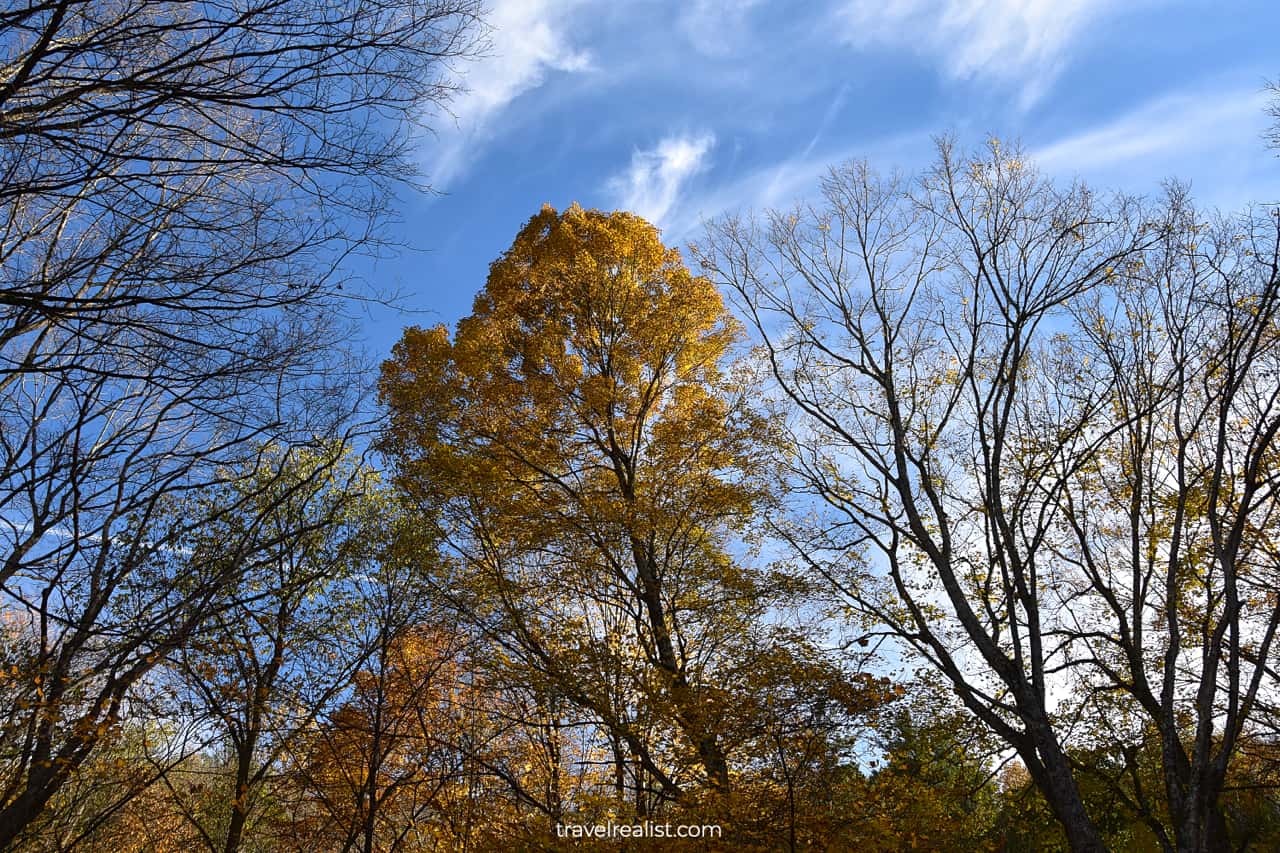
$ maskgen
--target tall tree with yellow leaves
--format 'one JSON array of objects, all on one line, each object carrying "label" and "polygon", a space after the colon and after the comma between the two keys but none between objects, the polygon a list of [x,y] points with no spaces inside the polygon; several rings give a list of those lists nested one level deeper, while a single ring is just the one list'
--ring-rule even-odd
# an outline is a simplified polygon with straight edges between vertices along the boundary
[{"label": "tall tree with yellow leaves", "polygon": [[398,484],[438,520],[453,557],[440,593],[492,641],[510,678],[549,686],[592,719],[589,724],[615,745],[617,792],[629,791],[638,813],[679,796],[690,783],[726,789],[731,777],[723,723],[731,716],[732,692],[724,650],[747,636],[767,641],[761,618],[776,598],[774,579],[734,558],[748,522],[770,496],[761,473],[767,424],[748,404],[748,385],[727,366],[740,330],[709,280],[692,275],[650,224],[631,214],[588,211],[575,205],[560,213],[547,206],[524,227],[509,250],[492,265],[488,283],[452,337],[444,327],[408,329],[383,369],[381,392],[392,416],[382,447],[393,461]]}]

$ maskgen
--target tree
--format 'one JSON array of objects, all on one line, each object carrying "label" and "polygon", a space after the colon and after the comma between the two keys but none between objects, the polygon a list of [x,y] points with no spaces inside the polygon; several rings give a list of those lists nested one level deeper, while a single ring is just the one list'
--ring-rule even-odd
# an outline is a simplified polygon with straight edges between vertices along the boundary
[{"label": "tree", "polygon": [[180,2],[34,0],[0,10],[0,332],[0,603],[31,639],[30,654],[20,662],[0,754],[0,849],[12,845],[118,721],[129,690],[226,602],[218,592],[236,579],[211,572],[179,578],[174,555],[206,522],[189,497],[253,466],[257,447],[289,447],[342,430],[357,403],[358,365],[344,354],[343,303],[361,292],[342,288],[341,260],[362,247],[375,247],[391,189],[408,173],[404,157],[413,121],[448,95],[447,61],[470,52],[478,4],[472,0]]},{"label": "tree", "polygon": [[456,691],[462,686],[459,637],[444,630],[415,628],[397,635],[370,659],[370,667],[358,674],[353,697],[333,713],[299,750],[296,773],[305,805],[294,812],[319,814],[314,826],[299,825],[299,843],[305,848],[322,844],[334,850],[428,849],[413,842],[443,828],[437,816],[460,774],[458,752],[451,746],[457,723]]},{"label": "tree", "polygon": [[1015,750],[1077,851],[1104,849],[1095,822],[1085,808],[1067,747],[1081,720],[1106,717],[1115,727],[1099,736],[1121,746],[1139,741],[1144,725],[1158,732],[1169,816],[1159,843],[1177,851],[1224,850],[1226,833],[1219,802],[1229,768],[1242,743],[1258,738],[1277,689],[1271,665],[1280,606],[1274,593],[1275,441],[1280,419],[1275,383],[1278,220],[1268,214],[1202,221],[1175,187],[1162,206],[1102,200],[1082,186],[1057,189],[994,141],[983,155],[960,157],[943,141],[937,165],[916,183],[881,178],[861,163],[834,170],[823,186],[825,207],[770,215],[767,227],[730,219],[710,230],[702,255],[705,268],[735,288],[762,338],[775,382],[795,413],[791,471],[796,492],[830,511],[814,535],[795,526],[785,531],[813,571],[943,674],[969,710]]},{"label": "tree", "polygon": [[[379,512],[377,478],[342,445],[333,445],[291,460],[292,470],[274,470],[280,460],[267,457],[263,469],[248,472],[219,498],[243,506],[239,496],[249,492],[253,502],[203,530],[192,552],[192,561],[250,560],[226,574],[239,580],[230,605],[211,618],[196,637],[172,655],[173,676],[198,724],[214,731],[231,760],[231,772],[225,781],[228,807],[205,821],[197,809],[180,808],[211,853],[233,853],[240,848],[257,800],[266,799],[281,762],[296,741],[326,712],[372,649],[361,643],[352,623],[362,618],[362,606],[345,595],[353,576],[370,571],[379,548],[374,512]],[[178,786],[169,785],[178,804],[185,798]],[[232,545],[248,539],[250,547]]]},{"label": "tree", "polygon": [[1267,109],[1268,113],[1275,121],[1267,131],[1265,137],[1269,145],[1274,148],[1280,148],[1280,82],[1269,82],[1266,88],[1272,97]]},{"label": "tree", "polygon": [[561,213],[544,206],[491,268],[487,284],[451,340],[445,328],[408,330],[383,369],[381,392],[391,418],[382,446],[394,463],[395,479],[413,503],[438,513],[450,563],[438,587],[441,598],[493,644],[510,679],[575,706],[613,746],[619,795],[625,788],[639,813],[680,796],[691,780],[724,789],[731,782],[724,724],[735,702],[723,651],[734,638],[753,634],[779,588],[771,578],[735,559],[730,549],[768,495],[761,464],[767,425],[748,407],[748,387],[725,367],[739,330],[710,281],[691,275],[649,224],[629,214],[586,211],[575,205]]},{"label": "tree", "polygon": [[926,682],[915,684],[886,727],[888,736],[882,761],[877,762],[862,794],[866,802],[866,825],[858,849],[890,850],[1005,850],[1004,841],[995,830],[998,807],[997,792],[992,784],[991,737],[968,715],[949,706],[936,692],[937,686]]},{"label": "tree", "polygon": [[732,792],[704,791],[695,803],[681,806],[677,817],[686,824],[719,823],[724,829],[723,842],[742,850],[867,849],[879,801],[867,789],[858,764],[875,742],[873,733],[885,724],[886,713],[901,696],[901,687],[863,672],[857,662],[840,661],[835,654],[817,645],[813,634],[786,637],[774,635],[763,648],[750,640],[732,656],[745,672],[733,679],[735,704],[727,730],[733,732],[737,774]]}]

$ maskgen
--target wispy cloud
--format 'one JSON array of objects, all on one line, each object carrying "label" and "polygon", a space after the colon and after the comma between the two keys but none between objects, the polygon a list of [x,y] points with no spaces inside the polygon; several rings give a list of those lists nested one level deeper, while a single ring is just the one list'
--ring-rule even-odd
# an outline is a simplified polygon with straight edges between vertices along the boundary
[{"label": "wispy cloud", "polygon": [[592,68],[591,54],[572,45],[567,31],[570,15],[585,5],[588,0],[494,0],[486,20],[490,27],[488,55],[462,69],[467,91],[450,105],[455,121],[442,128],[426,152],[428,177],[437,188],[443,188],[463,175],[483,146],[495,133],[495,119],[519,96],[542,85],[551,72],[581,72]]},{"label": "wispy cloud", "polygon": [[1225,145],[1258,144],[1256,128],[1263,123],[1267,97],[1263,92],[1233,91],[1227,92],[1180,93],[1149,102],[1118,118],[1043,147],[1033,152],[1034,161],[1048,170],[1086,172],[1108,170],[1137,163],[1166,163]]},{"label": "wispy cloud", "polygon": [[1166,177],[1191,181],[1204,203],[1232,207],[1256,200],[1271,201],[1280,184],[1280,173],[1272,153],[1265,148],[1261,136],[1267,124],[1267,95],[1252,86],[1176,93],[1152,100],[1119,117],[1031,150],[1030,158],[1047,173],[1080,176],[1099,184],[1146,192]]},{"label": "wispy cloud", "polygon": [[833,166],[855,159],[864,159],[885,172],[890,172],[899,167],[909,169],[925,162],[931,154],[933,142],[925,132],[910,131],[814,152],[816,139],[795,155],[742,172],[728,181],[683,199],[668,216],[664,229],[664,238],[671,242],[688,239],[696,240],[704,223],[725,214],[744,213],[772,208],[786,208],[803,200],[816,201],[821,180]]},{"label": "wispy cloud", "polygon": [[683,8],[678,19],[678,26],[695,50],[707,56],[720,57],[732,54],[746,32],[747,19],[751,10],[760,4],[760,0],[690,0]]},{"label": "wispy cloud", "polygon": [[1017,86],[1026,105],[1038,98],[1061,69],[1068,48],[1086,24],[1113,6],[1105,0],[846,0],[837,10],[839,32],[845,41],[857,47],[878,46],[918,50],[937,63],[948,77],[955,79],[987,79]]},{"label": "wispy cloud", "polygon": [[715,140],[711,133],[665,137],[652,149],[634,152],[628,169],[608,181],[607,189],[617,200],[620,207],[634,212],[656,224],[663,225],[689,179],[704,169]]},{"label": "wispy cloud", "polygon": [[[1249,86],[1221,87],[1178,93],[1152,100],[1119,117],[1046,144],[1030,147],[1028,158],[1049,175],[1060,178],[1082,177],[1099,187],[1138,192],[1152,192],[1166,178],[1189,180],[1201,203],[1232,210],[1252,201],[1280,201],[1280,172],[1274,152],[1265,148],[1261,137],[1268,125],[1267,94]],[[684,193],[665,214],[664,235],[671,242],[699,237],[702,222],[727,213],[785,207],[802,200],[816,201],[820,179],[835,165],[860,158],[885,173],[901,168],[907,175],[927,165],[936,154],[932,134],[923,129],[833,146],[820,145],[821,128],[803,149],[786,158],[739,172],[722,183],[699,187],[699,193]],[[839,109],[842,91],[827,110]]]}]

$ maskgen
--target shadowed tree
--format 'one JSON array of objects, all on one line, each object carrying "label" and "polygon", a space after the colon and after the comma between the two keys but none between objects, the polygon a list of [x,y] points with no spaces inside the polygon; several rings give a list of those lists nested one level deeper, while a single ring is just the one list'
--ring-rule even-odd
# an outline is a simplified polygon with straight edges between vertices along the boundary
[{"label": "shadowed tree", "polygon": [[[358,404],[359,365],[345,354],[344,303],[361,291],[343,287],[339,264],[353,250],[375,246],[390,192],[409,173],[404,157],[413,121],[449,95],[446,61],[469,53],[478,4],[471,0],[178,2],[35,0],[0,10],[0,395],[0,605],[30,639],[0,742],[0,849],[12,844],[117,722],[130,688],[228,602],[221,590],[235,586],[234,566],[218,563],[179,573],[179,553],[207,521],[194,494],[256,467],[258,447],[288,447],[341,431]],[[253,501],[211,512],[237,512]]]}]

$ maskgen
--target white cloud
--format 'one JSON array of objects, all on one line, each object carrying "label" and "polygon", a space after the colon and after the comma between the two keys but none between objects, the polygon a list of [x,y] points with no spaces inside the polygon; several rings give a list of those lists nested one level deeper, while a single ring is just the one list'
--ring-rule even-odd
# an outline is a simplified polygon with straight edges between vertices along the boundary
[{"label": "white cloud", "polygon": [[1249,87],[1185,92],[1157,98],[1119,117],[1032,150],[1029,158],[1047,173],[1088,178],[1091,183],[1137,191],[1151,191],[1165,178],[1191,181],[1203,203],[1233,208],[1253,200],[1271,201],[1280,183],[1280,171],[1273,153],[1265,148],[1261,137],[1268,123],[1266,93]]},{"label": "white cloud", "polygon": [[697,239],[705,222],[725,214],[755,212],[771,208],[786,208],[805,199],[816,202],[821,180],[832,167],[853,159],[864,159],[887,174],[898,167],[909,167],[926,162],[931,155],[933,142],[927,133],[912,131],[881,138],[864,140],[814,153],[816,138],[796,155],[745,172],[694,197],[685,199],[669,216],[664,229],[664,238],[673,243],[682,239]]},{"label": "white cloud", "polygon": [[1040,96],[1060,69],[1068,47],[1086,23],[1115,6],[1106,0],[848,0],[836,12],[843,39],[856,47],[879,46],[914,49],[936,61],[948,77],[961,80],[980,78],[1018,85],[1025,105]]},{"label": "white cloud", "polygon": [[[1280,161],[1261,139],[1271,120],[1265,112],[1269,98],[1255,87],[1244,85],[1179,93],[1154,99],[1126,114],[1050,143],[1031,147],[1028,159],[1050,176],[1064,179],[1080,176],[1098,188],[1150,193],[1158,190],[1161,180],[1172,178],[1190,181],[1197,200],[1204,205],[1234,210],[1252,201],[1273,202],[1280,200]],[[864,159],[885,174],[901,167],[908,175],[932,162],[936,153],[931,135],[923,129],[833,146],[815,145],[820,134],[796,155],[740,173],[723,184],[703,188],[697,195],[683,195],[666,216],[663,235],[669,242],[698,237],[702,222],[724,214],[788,206],[802,199],[817,200],[819,181],[831,167],[852,159]]]},{"label": "white cloud", "polygon": [[1258,141],[1252,130],[1264,122],[1265,94],[1260,92],[1213,92],[1194,94],[1177,94],[1146,103],[1137,109],[1110,122],[1081,132],[1035,151],[1033,157],[1037,164],[1048,170],[1101,171],[1140,162],[1167,161],[1230,144]]},{"label": "white cloud", "polygon": [[463,83],[467,90],[449,105],[455,119],[451,127],[440,128],[436,139],[426,152],[428,177],[434,186],[442,188],[463,175],[480,149],[493,135],[493,120],[519,96],[542,85],[550,72],[582,72],[592,68],[590,53],[572,47],[566,30],[570,14],[583,5],[587,0],[494,0],[486,20],[490,29],[487,55],[462,67]]},{"label": "white cloud", "polygon": [[632,211],[660,226],[677,203],[682,190],[689,179],[705,168],[707,157],[714,144],[714,136],[709,133],[695,135],[683,135],[664,138],[652,149],[634,152],[629,166],[626,171],[608,181],[608,190],[616,197],[621,208]]}]

